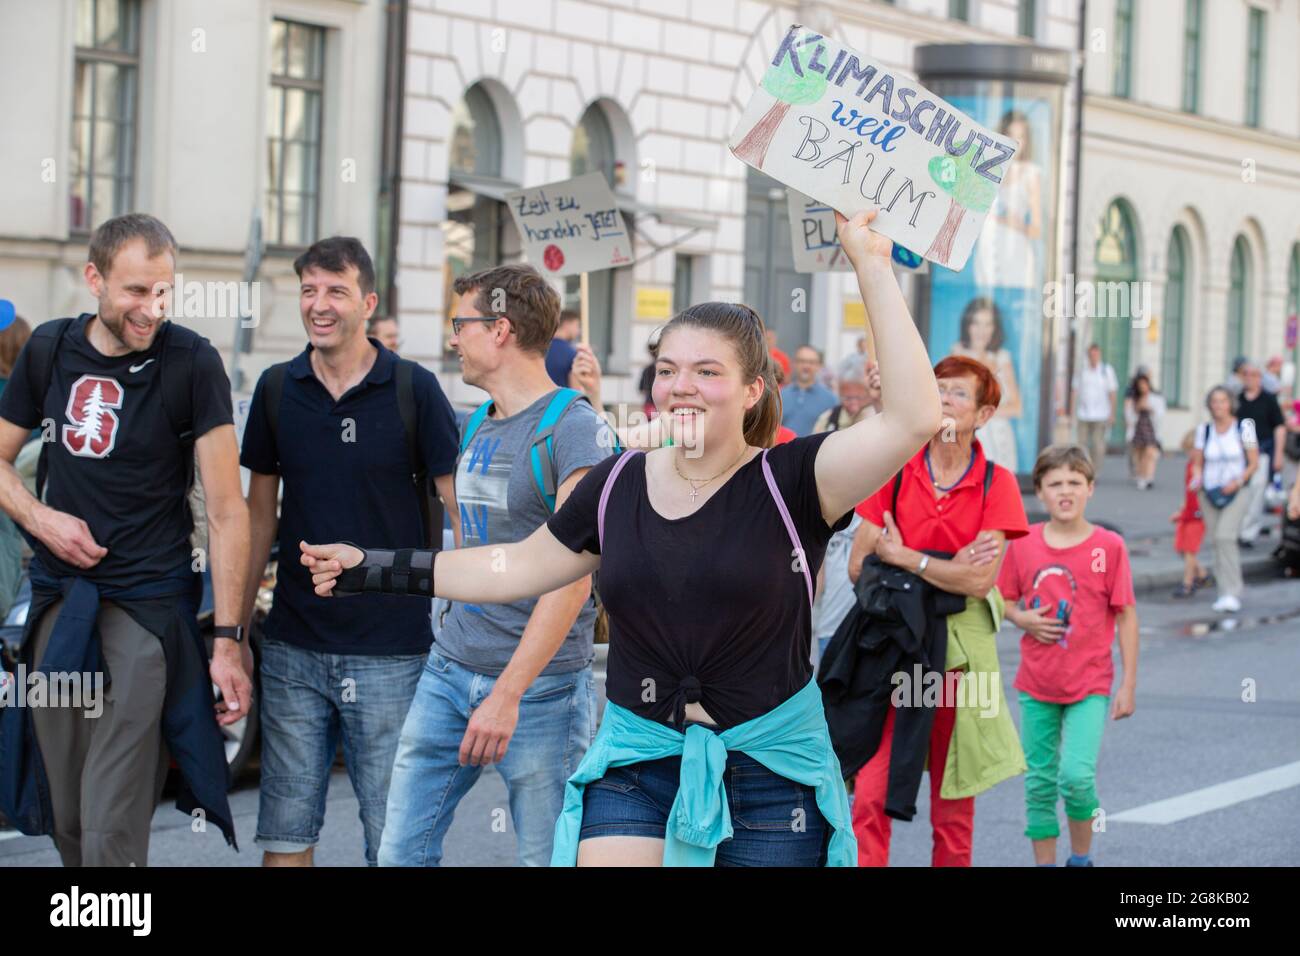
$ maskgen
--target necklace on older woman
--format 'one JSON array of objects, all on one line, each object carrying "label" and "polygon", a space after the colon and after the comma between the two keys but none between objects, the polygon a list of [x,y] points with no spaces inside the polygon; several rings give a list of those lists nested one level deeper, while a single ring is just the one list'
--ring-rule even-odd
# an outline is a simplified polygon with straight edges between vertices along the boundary
[{"label": "necklace on older woman", "polygon": [[970,459],[966,467],[958,478],[951,485],[945,486],[941,485],[935,476],[930,455],[930,449],[927,445],[924,455],[928,473],[934,488],[941,492],[947,493],[959,485],[973,467],[976,449],[972,446]]}]

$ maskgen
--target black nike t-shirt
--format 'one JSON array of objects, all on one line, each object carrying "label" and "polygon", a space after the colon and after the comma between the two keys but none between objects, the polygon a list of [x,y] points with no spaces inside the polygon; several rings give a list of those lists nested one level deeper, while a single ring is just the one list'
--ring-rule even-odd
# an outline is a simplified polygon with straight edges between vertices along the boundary
[{"label": "black nike t-shirt", "polygon": [[[79,575],[101,585],[135,587],[168,576],[191,561],[189,537],[193,524],[186,496],[187,456],[163,408],[160,367],[165,324],[148,350],[108,358],[85,338],[90,315],[83,314],[68,328],[59,347],[48,391],[41,400],[34,393],[30,346],[22,350],[0,399],[0,417],[20,427],[41,429],[48,440],[45,500],[50,507],[85,519],[95,540],[109,552],[92,568],[83,570],[60,561],[39,541],[35,551],[46,568],[57,575]],[[231,388],[218,351],[204,338],[194,350],[192,373],[192,426],[196,440],[217,426],[233,424]]]},{"label": "black nike t-shirt", "polygon": [[[703,708],[724,730],[768,712],[802,689],[811,677],[811,618],[807,585],[779,511],[769,491],[758,455],[741,467],[693,513],[677,519],[663,518],[649,503],[643,454],[635,454],[619,475],[606,504],[603,554],[598,537],[598,501],[618,456],[613,456],[589,470],[547,525],[554,537],[573,551],[601,554],[598,589],[609,614],[610,636],[606,688],[608,699],[648,719],[672,725],[678,707],[697,692]],[[771,471],[799,536],[810,575],[815,581],[830,537],[850,524],[851,511],[829,526],[822,515],[815,474],[816,454],[830,433],[821,433],[773,447],[767,455]]]}]

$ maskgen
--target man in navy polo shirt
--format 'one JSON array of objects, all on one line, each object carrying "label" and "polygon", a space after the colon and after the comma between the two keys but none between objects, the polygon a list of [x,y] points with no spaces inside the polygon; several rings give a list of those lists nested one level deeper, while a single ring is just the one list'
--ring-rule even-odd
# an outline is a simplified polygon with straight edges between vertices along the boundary
[{"label": "man in navy polo shirt", "polygon": [[[252,542],[243,613],[247,622],[277,528],[276,503],[280,480],[285,484],[277,530],[281,559],[261,657],[262,701],[261,789],[256,843],[264,850],[263,865],[310,865],[323,820],[328,777],[341,733],[348,772],[359,802],[368,864],[376,863],[397,742],[432,642],[430,602],[385,595],[362,595],[351,601],[324,602],[314,595],[309,572],[296,560],[302,540],[390,541],[406,549],[439,545],[426,540],[419,490],[412,480],[421,463],[411,461],[399,399],[399,358],[366,335],[366,323],[378,305],[371,259],[357,239],[334,237],[317,242],[293,264],[300,279],[300,311],[310,344],[286,366],[269,369],[256,384],[240,461],[251,470]],[[410,371],[419,455],[453,516],[457,431],[453,412],[433,374],[416,364]]]}]

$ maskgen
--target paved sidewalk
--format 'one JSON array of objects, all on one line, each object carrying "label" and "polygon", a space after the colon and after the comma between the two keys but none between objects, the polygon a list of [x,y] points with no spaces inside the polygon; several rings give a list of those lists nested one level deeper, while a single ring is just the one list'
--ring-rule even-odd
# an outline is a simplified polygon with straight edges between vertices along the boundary
[{"label": "paved sidewalk", "polygon": [[[1182,581],[1183,560],[1173,549],[1174,525],[1167,519],[1182,503],[1182,481],[1186,458],[1176,450],[1159,461],[1154,485],[1150,490],[1139,491],[1128,477],[1125,459],[1118,455],[1107,455],[1086,513],[1090,520],[1103,522],[1121,533],[1129,550],[1135,590],[1140,593],[1171,590]],[[1266,526],[1270,533],[1260,538],[1252,549],[1241,550],[1243,573],[1248,579],[1274,576],[1279,572],[1271,554],[1278,541],[1280,518],[1275,516]],[[1024,494],[1024,505],[1031,523],[1047,520],[1045,508],[1033,493]],[[1207,539],[1202,545],[1199,558],[1203,566],[1213,569],[1213,547]],[[1295,476],[1295,466],[1288,462],[1283,473],[1288,489]]]}]

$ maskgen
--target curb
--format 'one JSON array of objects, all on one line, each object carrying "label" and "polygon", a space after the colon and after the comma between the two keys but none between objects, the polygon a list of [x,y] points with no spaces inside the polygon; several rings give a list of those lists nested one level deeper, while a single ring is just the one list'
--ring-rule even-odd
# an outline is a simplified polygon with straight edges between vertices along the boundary
[{"label": "curb", "polygon": [[[1134,570],[1133,575],[1133,583],[1135,594],[1148,595],[1153,592],[1171,590],[1177,587],[1183,580],[1182,567],[1169,568],[1142,572]],[[1248,556],[1243,555],[1241,562],[1243,578],[1247,580],[1255,580],[1278,577],[1278,564],[1272,556],[1271,547],[1262,553],[1251,552]],[[1213,563],[1203,562],[1208,570],[1213,571]]]}]

